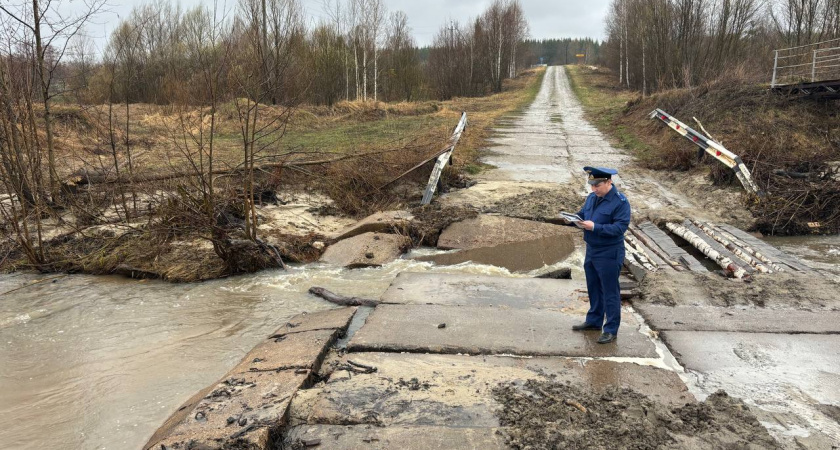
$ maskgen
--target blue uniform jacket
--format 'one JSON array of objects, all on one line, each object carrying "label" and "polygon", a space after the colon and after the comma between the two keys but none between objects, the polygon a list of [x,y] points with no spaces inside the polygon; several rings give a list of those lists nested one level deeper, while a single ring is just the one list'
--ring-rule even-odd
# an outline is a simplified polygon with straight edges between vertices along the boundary
[{"label": "blue uniform jacket", "polygon": [[597,207],[595,205],[597,197],[594,193],[590,193],[578,215],[585,220],[591,220],[595,223],[593,231],[584,230],[584,240],[588,246],[595,248],[603,248],[621,245],[623,249],[623,237],[629,225],[631,216],[631,206],[625,197],[614,185]]}]

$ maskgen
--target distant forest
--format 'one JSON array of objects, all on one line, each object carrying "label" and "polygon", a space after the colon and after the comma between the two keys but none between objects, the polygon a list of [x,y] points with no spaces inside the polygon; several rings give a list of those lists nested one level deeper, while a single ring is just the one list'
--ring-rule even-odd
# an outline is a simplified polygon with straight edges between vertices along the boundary
[{"label": "distant forest", "polygon": [[[594,65],[602,63],[601,48],[601,42],[588,38],[565,38],[563,39],[525,40],[523,44],[526,49],[526,60],[529,65],[540,64],[554,65],[575,64],[579,62]],[[585,55],[582,59],[575,56],[581,54]]]}]

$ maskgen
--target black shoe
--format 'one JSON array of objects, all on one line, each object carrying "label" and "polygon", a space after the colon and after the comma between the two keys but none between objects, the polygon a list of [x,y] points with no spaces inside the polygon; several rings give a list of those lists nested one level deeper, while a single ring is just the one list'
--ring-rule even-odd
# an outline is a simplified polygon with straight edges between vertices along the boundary
[{"label": "black shoe", "polygon": [[585,322],[578,324],[572,326],[572,330],[574,331],[595,330],[599,330],[602,328],[599,326],[595,325]]},{"label": "black shoe", "polygon": [[603,332],[597,341],[598,344],[605,344],[613,342],[617,339],[617,335],[610,333]]}]

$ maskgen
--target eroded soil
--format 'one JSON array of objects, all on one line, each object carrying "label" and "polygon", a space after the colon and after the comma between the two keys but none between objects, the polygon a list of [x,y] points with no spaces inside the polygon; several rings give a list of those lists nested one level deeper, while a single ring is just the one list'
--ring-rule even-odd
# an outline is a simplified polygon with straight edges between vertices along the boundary
[{"label": "eroded soil", "polygon": [[601,392],[552,381],[527,380],[524,385],[502,384],[494,390],[495,399],[504,406],[497,412],[508,445],[516,449],[577,449],[590,448],[645,449],[730,448],[747,449],[777,449],[778,445],[743,402],[720,391],[710,396],[703,403],[689,403],[681,407],[671,408],[656,402],[632,389],[611,387]]}]

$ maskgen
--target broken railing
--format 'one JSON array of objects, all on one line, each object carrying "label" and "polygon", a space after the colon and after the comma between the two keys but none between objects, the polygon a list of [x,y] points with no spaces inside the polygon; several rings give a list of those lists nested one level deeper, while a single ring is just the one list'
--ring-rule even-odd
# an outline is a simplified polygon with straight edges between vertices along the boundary
[{"label": "broken railing", "polygon": [[458,141],[467,124],[467,117],[466,112],[463,112],[460,120],[454,131],[452,136],[449,141],[448,149],[438,157],[435,165],[431,173],[428,183],[421,201],[421,205],[426,205],[430,203],[434,193],[437,188],[439,179],[446,164],[450,162],[451,156]]},{"label": "broken railing", "polygon": [[785,85],[826,80],[840,79],[840,38],[799,46],[774,50],[774,65],[771,83],[771,88]]},{"label": "broken railing", "polygon": [[422,161],[413,167],[379,187],[380,190],[392,184],[412,172],[418,169],[434,159],[437,160],[433,168],[420,205],[426,205],[430,203],[433,195],[439,184],[440,177],[445,166],[450,162],[453,151],[467,125],[467,113],[463,112],[460,119],[451,136],[446,146],[440,151],[431,157]]},{"label": "broken railing", "polygon": [[699,147],[704,151],[733,170],[738,179],[747,191],[757,194],[761,194],[760,190],[752,178],[750,171],[745,165],[739,156],[724,148],[721,144],[691,128],[660,109],[656,109],[650,113],[650,118],[655,118],[660,120]]}]

